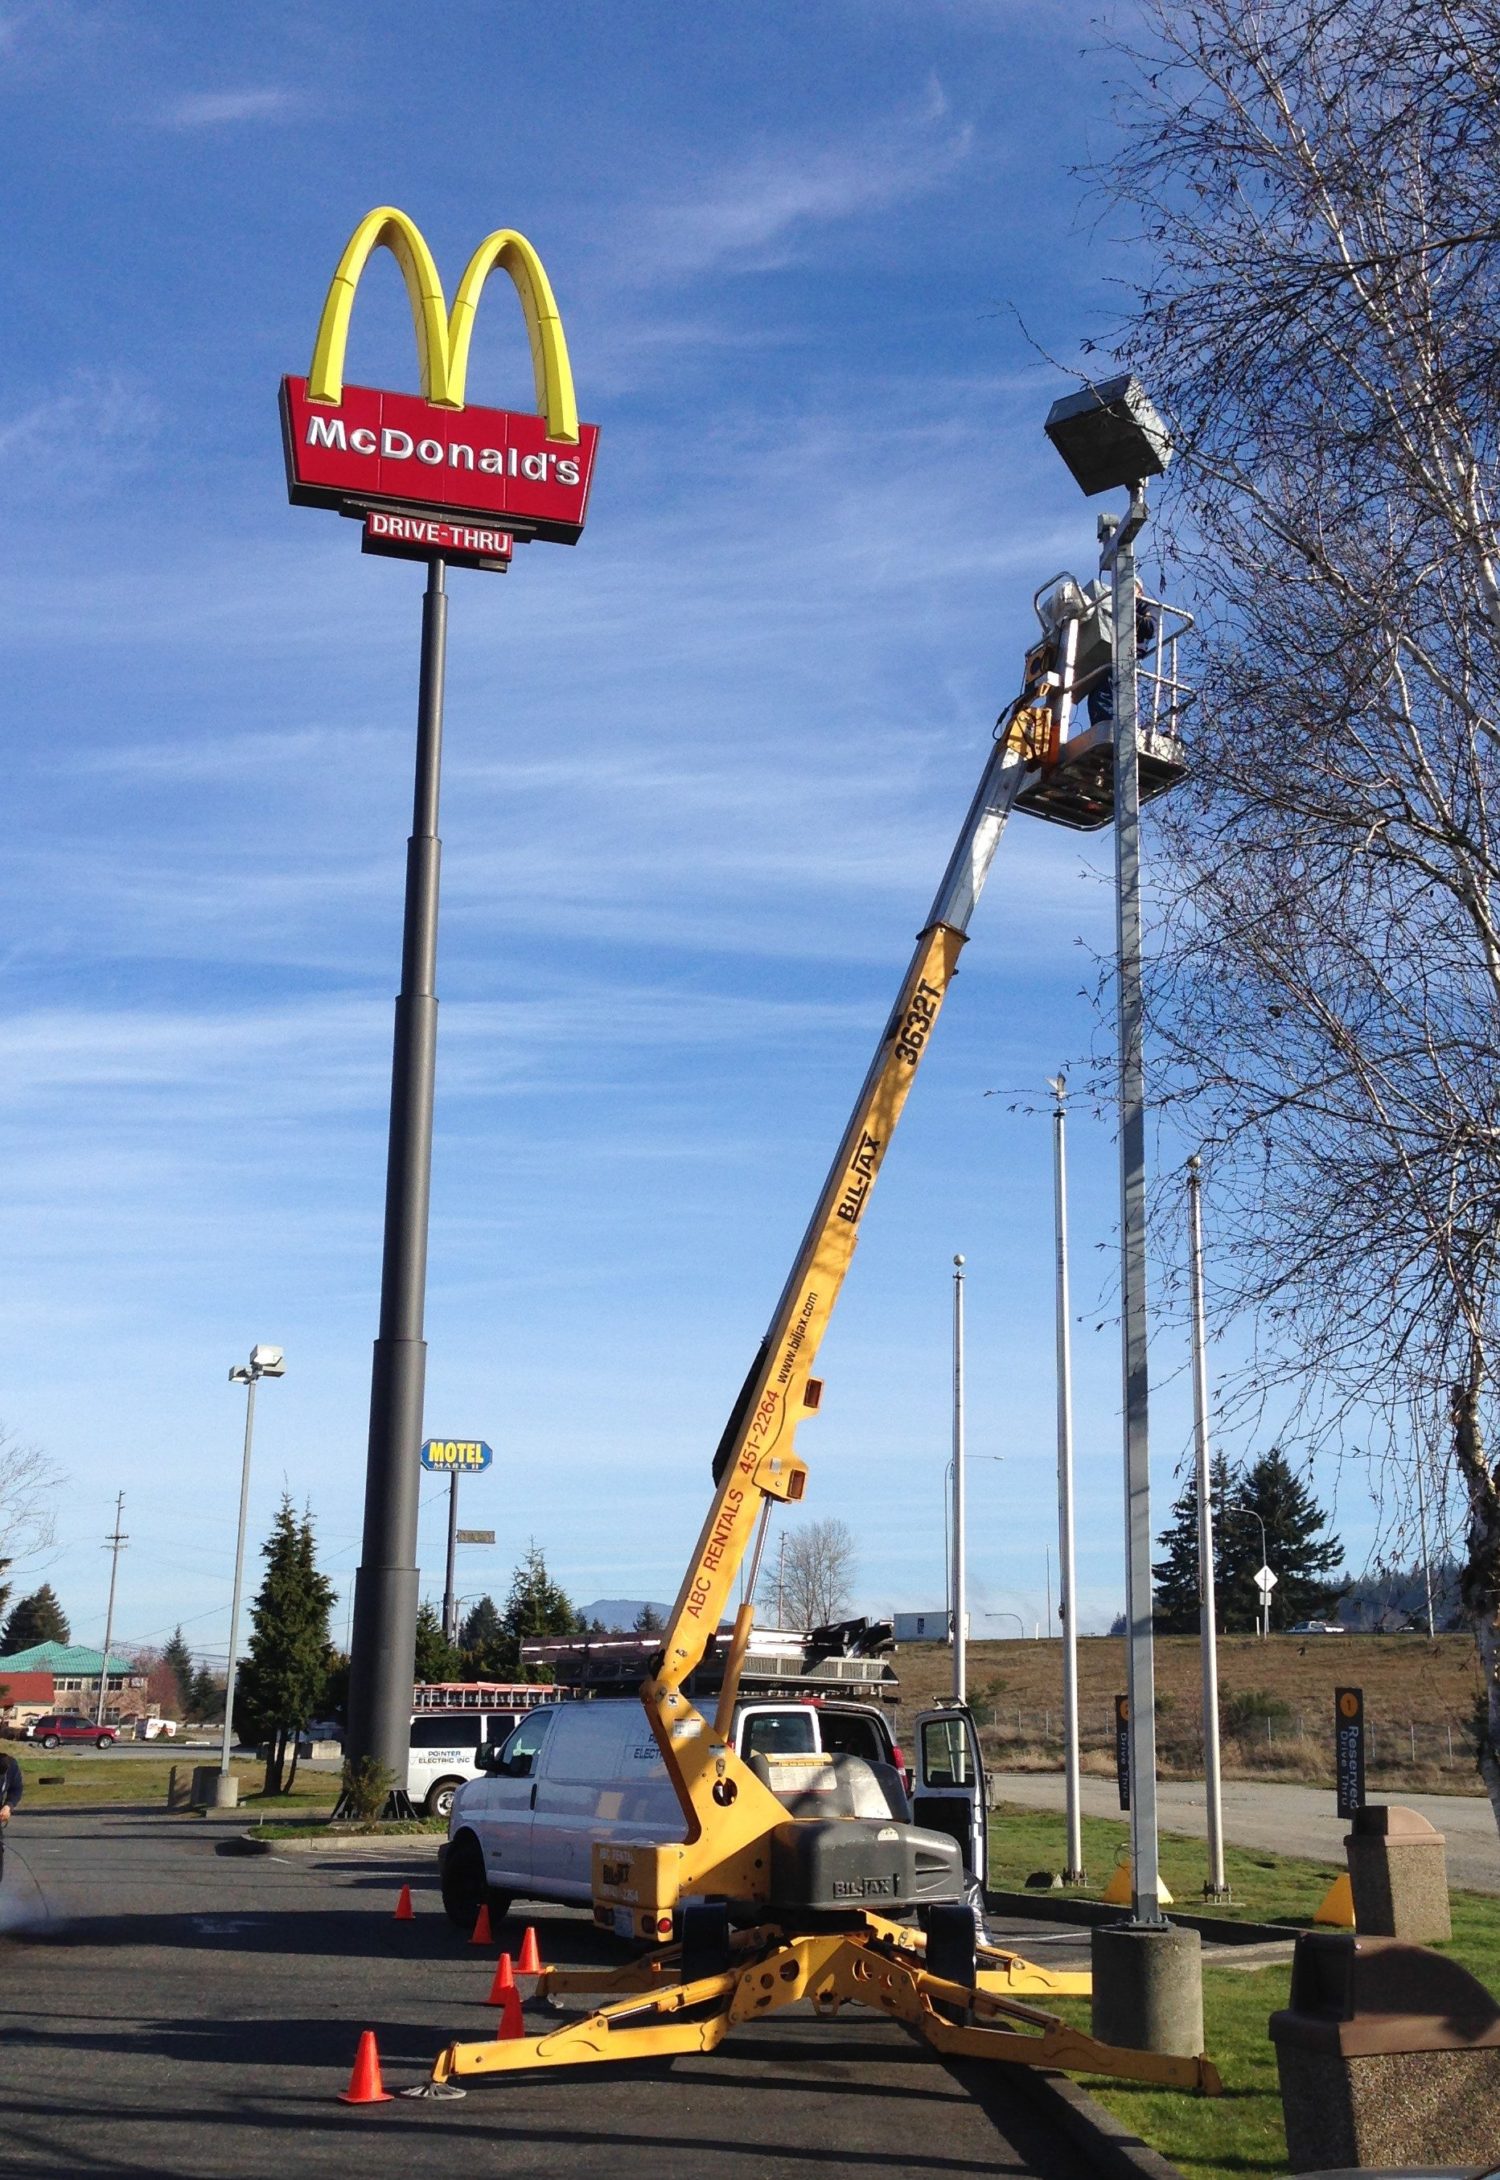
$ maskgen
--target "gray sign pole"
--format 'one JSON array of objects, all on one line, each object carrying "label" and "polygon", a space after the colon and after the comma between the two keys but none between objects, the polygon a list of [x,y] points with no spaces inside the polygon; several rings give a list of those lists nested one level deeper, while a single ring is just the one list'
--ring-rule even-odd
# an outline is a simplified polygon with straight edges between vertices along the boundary
[{"label": "gray sign pole", "polygon": [[1201,1161],[1195,1153],[1187,1162],[1189,1203],[1191,1271],[1190,1288],[1196,1470],[1199,1508],[1199,1574],[1202,1701],[1207,1832],[1209,1868],[1203,1896],[1212,1900],[1230,1897],[1225,1873],[1222,1813],[1213,1517],[1201,1221]]},{"label": "gray sign pole", "polygon": [[450,1644],[455,1643],[457,1634],[456,1575],[456,1561],[458,1502],[458,1471],[456,1466],[450,1474],[450,1491],[443,1618],[444,1633]]},{"label": "gray sign pole", "polygon": [[444,560],[432,557],[423,605],[413,828],[408,845],[401,986],[396,1003],[380,1316],[373,1361],[362,1560],[356,1576],[347,1745],[350,1761],[373,1760],[395,1779],[386,1814],[412,1814],[405,1790],[418,1600],[416,1550],[426,1348],[423,1337],[437,1022],[435,983],[440,861],[438,823],[447,609]]},{"label": "gray sign pole", "polygon": [[1126,1527],[1127,1682],[1130,1723],[1130,1797],[1133,1915],[1136,1925],[1159,1925],[1166,1921],[1160,1910],[1155,1762],[1152,1543],[1149,1497],[1148,1360],[1139,761],[1138,669],[1135,538],[1147,518],[1144,488],[1135,485],[1126,518],[1107,543],[1100,569],[1112,569],[1116,876],[1121,1145],[1121,1273]]},{"label": "gray sign pole", "polygon": [[1056,1270],[1055,1303],[1057,1451],[1059,1527],[1059,1577],[1063,1664],[1063,1712],[1066,1846],[1062,1876],[1064,1885],[1078,1886],[1086,1882],[1082,1853],[1077,1654],[1069,1276],[1067,1241],[1067,1180],[1065,1134],[1065,1075],[1061,1073],[1048,1084],[1054,1094],[1054,1191]]}]

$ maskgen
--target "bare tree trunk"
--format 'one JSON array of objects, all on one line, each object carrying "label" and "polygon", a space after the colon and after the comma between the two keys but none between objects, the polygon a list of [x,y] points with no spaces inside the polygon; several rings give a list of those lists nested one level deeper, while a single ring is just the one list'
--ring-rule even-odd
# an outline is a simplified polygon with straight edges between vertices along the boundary
[{"label": "bare tree trunk", "polygon": [[1455,1457],[1468,1495],[1468,1555],[1462,1578],[1462,1596],[1472,1621],[1484,1679],[1485,1703],[1478,1752],[1479,1769],[1500,1827],[1500,1488],[1485,1451],[1479,1421],[1479,1392],[1482,1379],[1482,1359],[1476,1347],[1468,1380],[1454,1388],[1452,1403]]}]

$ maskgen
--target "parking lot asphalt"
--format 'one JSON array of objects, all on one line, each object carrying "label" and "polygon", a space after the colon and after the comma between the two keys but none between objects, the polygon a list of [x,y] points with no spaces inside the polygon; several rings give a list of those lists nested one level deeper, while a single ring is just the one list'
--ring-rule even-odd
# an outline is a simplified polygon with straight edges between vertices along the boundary
[{"label": "parking lot asphalt", "polygon": [[[449,2039],[492,2035],[496,2015],[484,2005],[495,1956],[453,1934],[441,1913],[430,1843],[406,1853],[243,1857],[224,1853],[227,1829],[182,1818],[74,1812],[12,1825],[0,1906],[0,2175],[206,2175],[347,2175],[408,2180],[450,2163],[512,2180],[606,2173],[611,2180],[779,2180],[794,2175],[844,2180],[889,2174],[934,2180],[984,2173],[1042,2180],[1082,2180],[1089,2168],[998,2068],[946,2067],[892,2023],[851,2014],[829,2024],[791,2013],[739,2032],[713,2055],[475,2083],[462,2103],[339,2104],[362,2028],[376,2031],[388,2089],[418,2083]],[[544,1958],[597,1958],[598,1940],[582,1914],[536,1912]],[[398,1888],[412,1882],[417,1919],[392,1919]],[[512,1922],[497,1937],[516,1950],[522,1925]]]}]

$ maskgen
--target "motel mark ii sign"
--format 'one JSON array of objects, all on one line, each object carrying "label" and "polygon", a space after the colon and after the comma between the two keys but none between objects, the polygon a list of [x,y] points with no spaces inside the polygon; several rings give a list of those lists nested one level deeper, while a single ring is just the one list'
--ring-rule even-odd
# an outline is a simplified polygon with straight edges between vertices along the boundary
[{"label": "motel mark ii sign", "polygon": [[[289,495],[293,503],[327,506],[366,519],[377,509],[449,521],[455,514],[513,534],[518,543],[535,537],[573,544],[582,533],[599,429],[578,419],[566,340],[547,274],[530,242],[511,229],[496,230],[477,247],[463,274],[450,312],[432,254],[414,222],[394,207],[378,207],[359,222],[343,254],[326,297],[308,376],[282,379],[281,410]],[[410,298],[418,353],[421,395],[346,385],[343,373],[353,301],[369,257],[377,247],[386,247],[397,260]],[[501,411],[465,404],[467,372],[474,317],[486,281],[497,268],[508,274],[519,296],[530,342],[539,413]]]}]

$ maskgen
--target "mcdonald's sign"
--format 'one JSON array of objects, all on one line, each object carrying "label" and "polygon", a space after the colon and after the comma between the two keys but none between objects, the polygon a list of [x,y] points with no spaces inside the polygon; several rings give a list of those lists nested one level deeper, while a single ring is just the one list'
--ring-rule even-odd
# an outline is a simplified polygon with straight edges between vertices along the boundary
[{"label": "mcdonald's sign", "polygon": [[[498,229],[480,242],[461,277],[451,312],[426,239],[404,212],[380,206],[361,219],[343,252],[324,305],[308,375],[283,378],[280,405],[291,502],[327,506],[363,518],[382,508],[442,520],[457,514],[512,533],[517,538],[577,542],[585,517],[599,428],[578,419],[566,339],[546,271],[531,244],[514,230]],[[405,280],[415,327],[421,395],[344,384],[343,371],[354,296],[370,256],[379,246],[391,251]],[[497,268],[510,276],[519,297],[530,344],[537,394],[538,414],[478,408],[464,401],[474,316],[486,281]]]}]

